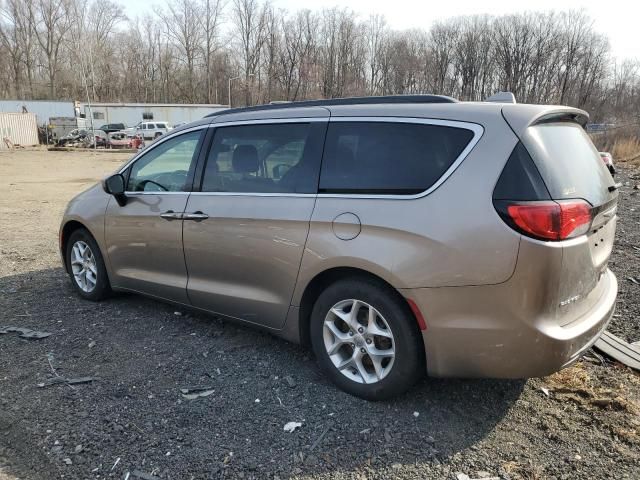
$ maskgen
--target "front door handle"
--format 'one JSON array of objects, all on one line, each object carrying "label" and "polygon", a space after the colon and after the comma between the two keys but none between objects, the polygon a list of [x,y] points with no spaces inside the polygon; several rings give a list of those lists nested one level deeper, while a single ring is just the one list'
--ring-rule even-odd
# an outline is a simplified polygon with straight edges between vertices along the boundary
[{"label": "front door handle", "polygon": [[206,214],[200,211],[197,211],[193,213],[185,213],[182,218],[185,220],[200,221],[204,220],[209,218],[210,217]]},{"label": "front door handle", "polygon": [[174,220],[181,219],[183,214],[182,213],[178,213],[171,210],[168,211],[160,214],[160,217],[167,220]]}]

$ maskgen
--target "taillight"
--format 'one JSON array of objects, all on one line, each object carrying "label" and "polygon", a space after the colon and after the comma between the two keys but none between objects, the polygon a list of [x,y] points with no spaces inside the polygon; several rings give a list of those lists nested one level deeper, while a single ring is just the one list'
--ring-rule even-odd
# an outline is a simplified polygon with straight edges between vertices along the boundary
[{"label": "taillight", "polygon": [[565,201],[539,201],[521,202],[495,201],[496,208],[506,222],[520,233],[537,239],[557,241],[580,236],[589,230],[592,220],[592,209],[590,204],[583,200],[567,200]]}]

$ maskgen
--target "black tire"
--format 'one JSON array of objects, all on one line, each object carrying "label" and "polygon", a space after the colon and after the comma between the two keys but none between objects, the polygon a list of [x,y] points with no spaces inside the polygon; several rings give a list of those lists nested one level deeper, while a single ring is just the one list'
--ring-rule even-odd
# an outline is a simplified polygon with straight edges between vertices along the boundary
[{"label": "black tire", "polygon": [[[75,290],[82,298],[93,301],[100,301],[109,297],[112,293],[103,257],[97,243],[91,234],[85,229],[78,229],[71,234],[67,242],[65,254],[65,259],[71,282]],[[97,271],[95,277],[95,285],[92,290],[88,291],[83,290],[75,277],[72,266],[72,253],[74,245],[79,242],[84,242],[89,248],[95,260],[95,266]]]},{"label": "black tire", "polygon": [[[311,344],[318,363],[323,372],[341,389],[355,396],[369,400],[384,400],[401,394],[413,385],[416,381],[424,376],[426,368],[424,346],[418,325],[409,307],[401,296],[386,285],[373,279],[363,278],[351,278],[338,281],[325,289],[317,299],[312,311],[310,327]],[[395,355],[391,368],[386,376],[374,383],[359,383],[346,376],[335,366],[325,347],[324,332],[324,321],[330,310],[340,301],[354,299],[366,302],[382,315],[393,335]],[[348,356],[350,346],[345,346],[347,350],[342,352]]]}]

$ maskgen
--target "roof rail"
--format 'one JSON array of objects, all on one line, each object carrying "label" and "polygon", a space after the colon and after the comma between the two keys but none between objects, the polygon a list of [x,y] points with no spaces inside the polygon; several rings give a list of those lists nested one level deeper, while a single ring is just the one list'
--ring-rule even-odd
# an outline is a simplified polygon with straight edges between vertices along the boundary
[{"label": "roof rail", "polygon": [[206,117],[214,117],[227,114],[289,108],[310,107],[316,106],[320,107],[327,106],[348,105],[381,104],[440,103],[457,103],[456,99],[447,96],[437,95],[419,94],[421,95],[400,95],[357,97],[327,99],[298,101],[283,103],[274,103],[249,107],[231,108],[226,110],[210,113]]}]

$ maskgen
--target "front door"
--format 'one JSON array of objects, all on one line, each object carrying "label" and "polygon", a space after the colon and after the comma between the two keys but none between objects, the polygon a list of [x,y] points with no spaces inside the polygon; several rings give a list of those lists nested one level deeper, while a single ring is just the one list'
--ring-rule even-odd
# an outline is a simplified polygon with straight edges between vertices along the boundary
[{"label": "front door", "polygon": [[276,329],[283,326],[294,289],[309,228],[309,224],[315,201],[322,144],[326,122],[256,124],[217,127],[204,169],[200,192],[194,192],[189,198],[186,209],[183,234],[187,269],[189,273],[188,294],[193,305],[214,312]]},{"label": "front door", "polygon": [[113,274],[112,283],[114,287],[124,288],[183,303],[189,303],[186,292],[187,274],[184,260],[182,238],[182,214],[185,210],[191,187],[195,163],[205,130],[200,129],[172,137],[159,143],[129,166],[126,197],[128,202],[122,207],[113,199],[109,202],[105,222],[107,253]]}]

